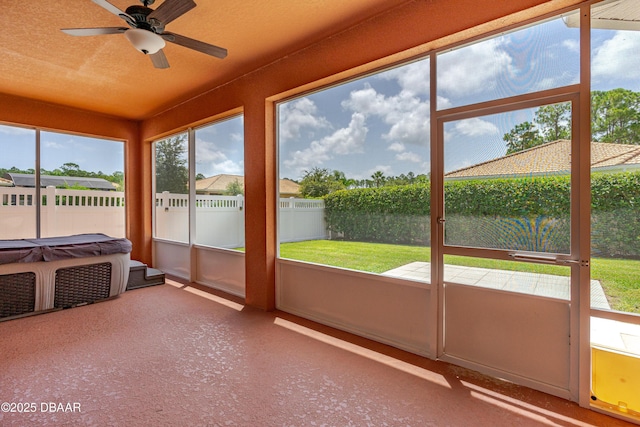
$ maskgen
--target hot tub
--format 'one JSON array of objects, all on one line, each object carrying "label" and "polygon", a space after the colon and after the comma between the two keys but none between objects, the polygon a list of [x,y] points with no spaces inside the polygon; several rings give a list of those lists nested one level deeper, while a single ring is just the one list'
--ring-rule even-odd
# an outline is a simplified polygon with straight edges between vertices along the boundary
[{"label": "hot tub", "polygon": [[114,297],[125,291],[128,282],[130,254],[132,246],[129,240],[122,238],[115,238],[102,234],[83,234],[70,236],[35,239],[9,240],[0,240],[0,320],[51,310],[78,306]]}]

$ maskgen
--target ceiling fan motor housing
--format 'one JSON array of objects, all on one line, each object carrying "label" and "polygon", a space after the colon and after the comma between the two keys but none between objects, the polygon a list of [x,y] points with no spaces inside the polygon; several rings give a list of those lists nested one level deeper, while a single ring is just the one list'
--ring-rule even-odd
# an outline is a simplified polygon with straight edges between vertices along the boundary
[{"label": "ceiling fan motor housing", "polygon": [[148,15],[150,15],[154,10],[146,6],[131,5],[126,9],[125,13],[135,19],[135,24],[134,28],[142,29],[152,31],[157,34],[161,34],[164,30],[164,25],[158,20],[154,18],[148,19]]},{"label": "ceiling fan motor housing", "polygon": [[[147,17],[153,10],[145,6],[132,5],[126,9],[125,13],[134,18],[138,27],[144,29],[150,29],[150,26],[147,21]],[[149,27],[149,28],[144,28],[145,25]]]}]

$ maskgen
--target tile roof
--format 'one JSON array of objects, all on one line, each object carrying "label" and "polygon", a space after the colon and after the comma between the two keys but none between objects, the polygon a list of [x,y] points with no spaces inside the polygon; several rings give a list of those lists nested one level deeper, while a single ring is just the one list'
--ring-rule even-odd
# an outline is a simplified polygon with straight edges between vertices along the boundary
[{"label": "tile roof", "polygon": [[[502,157],[446,173],[445,178],[498,177],[505,177],[523,175],[536,175],[556,173],[560,172],[569,173],[571,165],[571,140],[557,140]],[[640,167],[640,146],[634,145],[607,143],[591,142],[591,165],[593,169],[609,167],[635,165]]]},{"label": "tile roof", "polygon": [[[237,180],[240,185],[244,188],[244,176],[224,174],[217,175],[196,181],[196,192],[199,193],[223,194],[226,190],[228,186]],[[296,183],[288,179],[281,179],[279,186],[280,193],[284,195],[294,195],[299,194],[299,185]]]}]

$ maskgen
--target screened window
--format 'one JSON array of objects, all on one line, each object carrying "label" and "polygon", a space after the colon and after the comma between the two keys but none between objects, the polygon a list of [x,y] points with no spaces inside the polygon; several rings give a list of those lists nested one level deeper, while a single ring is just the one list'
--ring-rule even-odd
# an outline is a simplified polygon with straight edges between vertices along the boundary
[{"label": "screened window", "polygon": [[[592,278],[602,284],[605,294],[600,299],[592,299],[592,307],[635,313],[640,313],[640,211],[636,202],[640,197],[640,160],[637,156],[640,139],[640,58],[637,53],[640,49],[640,32],[632,30],[624,18],[629,10],[637,8],[636,2],[624,1],[592,6],[591,87],[592,164],[591,169],[592,207],[591,224]],[[639,353],[640,347],[634,347]]]},{"label": "screened window", "polygon": [[566,102],[447,122],[444,124],[445,240],[446,245],[535,252],[570,253],[570,209],[571,135],[571,104]]},{"label": "screened window", "polygon": [[195,137],[196,207],[195,211],[196,225],[195,243],[202,245],[234,249],[244,247],[244,123],[243,116],[237,116],[195,130]]},{"label": "screened window", "polygon": [[280,257],[374,273],[400,276],[421,281],[429,281],[430,240],[429,59],[424,59],[280,104],[278,110],[280,192],[279,221]]},{"label": "screened window", "polygon": [[535,92],[579,83],[579,29],[566,25],[562,18],[558,18],[457,48],[438,54],[437,85],[438,89],[437,106],[439,110]]},{"label": "screened window", "polygon": [[[124,146],[123,142],[52,132],[38,131],[10,126],[0,126],[0,148],[4,154],[0,160],[0,210],[1,238],[27,238],[60,236],[87,233],[102,233],[115,237],[125,237],[124,176]],[[36,183],[36,154],[39,147],[40,155],[40,181]],[[40,209],[40,222],[38,225],[36,213]],[[36,187],[40,188],[40,201],[36,193]]]},{"label": "screened window", "polygon": [[154,142],[155,158],[155,190],[156,194],[155,203],[156,212],[155,221],[155,237],[182,242],[189,242],[189,204],[188,189],[189,175],[188,152],[188,133],[182,133]]},{"label": "screened window", "polygon": [[37,207],[34,187],[14,187],[13,180],[10,173],[35,174],[36,131],[32,129],[0,125],[0,150],[3,154],[0,159],[0,239],[35,238],[37,233],[36,226],[36,211]]},{"label": "screened window", "polygon": [[615,411],[624,416],[640,413],[640,402],[638,398],[640,341],[640,327],[637,317],[640,313],[640,212],[637,202],[640,198],[640,161],[637,157],[640,139],[640,33],[633,17],[638,7],[637,1],[623,1],[596,3],[591,8],[591,223],[591,284],[602,288],[601,294],[591,296],[591,306],[595,309],[591,318],[592,370],[592,404]]},{"label": "screened window", "polygon": [[125,237],[124,180],[124,146],[122,142],[50,132],[41,132],[41,182],[43,201],[41,209],[43,237],[88,233],[102,233],[115,237]]}]

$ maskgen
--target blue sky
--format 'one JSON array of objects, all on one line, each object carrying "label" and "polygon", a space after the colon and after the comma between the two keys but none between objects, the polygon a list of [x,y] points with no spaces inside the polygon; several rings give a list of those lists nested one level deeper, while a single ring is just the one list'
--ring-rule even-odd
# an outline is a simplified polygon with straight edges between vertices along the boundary
[{"label": "blue sky", "polygon": [[[58,168],[68,162],[76,163],[84,170],[95,172],[101,171],[108,174],[124,170],[124,143],[117,141],[99,139],[60,133],[42,131],[41,136],[41,167],[48,170]],[[211,125],[196,129],[196,173],[202,173],[207,177],[218,174],[231,174],[244,175],[243,116],[235,116]],[[15,166],[21,169],[34,168],[35,156],[35,131],[31,129],[0,125],[0,152],[12,154],[8,156],[0,156],[0,167],[9,168]]]},{"label": "blue sky", "polygon": [[[287,102],[279,107],[280,163],[280,176],[300,179],[305,171],[317,167],[340,170],[350,178],[365,179],[378,169],[388,176],[411,172],[417,174],[429,172],[429,61],[424,60],[367,77]],[[559,18],[438,55],[438,81],[437,106],[439,110],[574,84],[579,81],[579,31],[575,28],[568,28]],[[450,122],[445,125],[445,170],[450,171],[502,156],[507,152],[502,136],[519,123],[533,120],[535,108],[500,115]],[[604,90],[621,87],[638,91],[640,87],[640,32],[626,32],[593,30],[592,90]]]},{"label": "blue sky", "polygon": [[202,173],[206,177],[221,174],[244,175],[244,121],[243,116],[239,115],[201,128],[196,129],[196,174]]},{"label": "blue sky", "polygon": [[[99,139],[60,133],[42,131],[40,136],[41,144],[41,167],[47,170],[59,168],[65,163],[76,163],[84,170],[94,172],[102,171],[107,174],[111,174],[116,171],[124,171],[124,142],[109,140]],[[31,129],[0,125],[0,150],[3,154],[0,158],[0,167],[6,168],[17,167],[21,169],[35,169],[35,150],[36,132]]]}]

